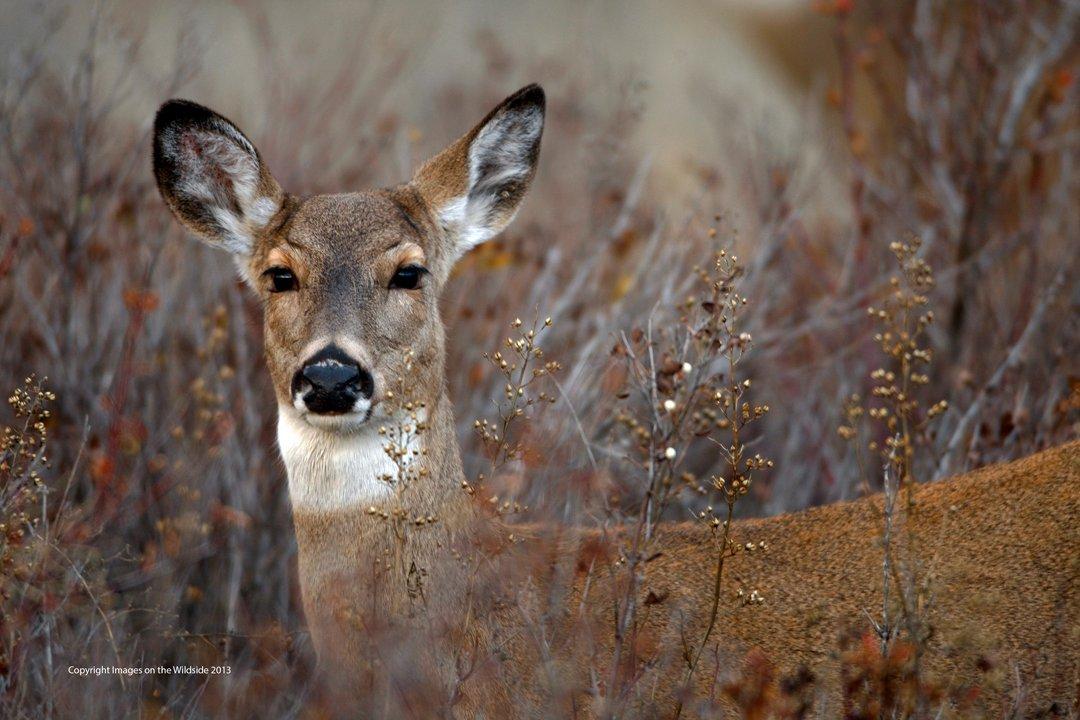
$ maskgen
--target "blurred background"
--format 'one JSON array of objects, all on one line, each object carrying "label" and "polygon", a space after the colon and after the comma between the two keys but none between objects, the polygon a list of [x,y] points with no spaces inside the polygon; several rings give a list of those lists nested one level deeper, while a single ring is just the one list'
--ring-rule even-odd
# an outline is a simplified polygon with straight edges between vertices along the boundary
[{"label": "blurred background", "polygon": [[[421,153],[461,130],[431,122],[438,97],[483,83],[491,101],[530,81],[567,84],[586,96],[591,107],[608,108],[631,102],[635,112],[633,127],[622,128],[634,150],[651,155],[652,174],[667,187],[665,202],[676,203],[695,190],[697,164],[724,151],[725,134],[715,123],[719,99],[735,101],[781,147],[799,144],[830,76],[835,74],[830,23],[808,3],[789,0],[690,2],[672,4],[600,2],[504,3],[493,1],[455,3],[231,3],[118,2],[110,4],[103,35],[122,34],[139,45],[133,56],[102,52],[94,72],[106,83],[136,65],[141,78],[163,80],[184,73],[183,93],[219,110],[257,136],[274,123],[268,109],[317,111],[309,94],[301,101],[295,89],[316,85],[323,102],[359,102],[359,88],[385,83],[363,98],[372,119],[399,119]],[[98,7],[92,2],[72,6],[41,51],[52,66],[70,65],[78,58]],[[0,36],[7,48],[57,22],[51,4],[12,3]],[[115,109],[134,123],[146,123],[161,100],[161,86],[152,80],[129,88]],[[376,127],[354,127],[337,138],[342,162],[353,162],[351,154],[366,138],[399,145]],[[412,159],[401,150],[388,160],[386,183],[409,176]],[[307,140],[294,137],[278,164],[296,161]],[[325,182],[325,170],[310,166],[300,182]]]},{"label": "blurred background", "polygon": [[[457,3],[5,2],[0,48],[0,384],[49,406],[48,417],[11,413],[5,449],[49,447],[4,467],[0,708],[30,718],[39,706],[109,718],[139,706],[182,716],[211,716],[222,701],[241,715],[256,696],[266,713],[299,713],[310,656],[300,618],[288,500],[274,442],[274,405],[261,358],[261,312],[223,257],[184,236],[159,200],[150,171],[149,132],[154,111],[169,96],[192,98],[230,117],[251,137],[282,186],[295,194],[334,192],[398,183],[515,89],[535,80],[547,90],[549,114],[537,180],[510,230],[461,261],[443,301],[449,341],[448,374],[468,474],[475,475],[489,463],[472,423],[491,414],[504,382],[480,356],[501,346],[513,318],[553,317],[544,350],[561,364],[557,400],[518,432],[524,453],[492,481],[540,515],[591,523],[600,504],[633,504],[643,486],[611,417],[627,404],[625,366],[612,352],[623,332],[680,324],[681,308],[719,246],[740,256],[755,401],[772,406],[749,444],[775,461],[739,512],[764,516],[851,497],[879,486],[878,474],[839,433],[851,394],[866,395],[883,361],[866,308],[884,297],[897,267],[889,244],[916,239],[937,280],[927,299],[937,319],[928,332],[934,358],[919,394],[926,408],[944,399],[949,407],[921,440],[917,479],[924,482],[1075,438],[1080,407],[1078,243],[1077,3],[1073,2],[788,1],[506,3],[493,1]],[[215,682],[179,677],[87,680],[66,674],[68,664],[212,663],[225,658],[235,674]],[[679,459],[687,473],[707,479],[721,459],[699,444]],[[685,518],[701,499],[692,494],[671,506],[672,519]]]}]

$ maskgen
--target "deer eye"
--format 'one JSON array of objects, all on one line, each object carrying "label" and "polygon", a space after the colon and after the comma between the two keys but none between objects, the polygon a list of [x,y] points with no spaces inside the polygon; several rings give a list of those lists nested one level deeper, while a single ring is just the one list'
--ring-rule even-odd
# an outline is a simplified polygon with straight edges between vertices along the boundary
[{"label": "deer eye", "polygon": [[418,288],[424,275],[428,274],[428,270],[418,265],[409,265],[398,268],[391,279],[389,287],[392,289],[396,288],[409,290]]},{"label": "deer eye", "polygon": [[298,289],[298,282],[296,277],[292,271],[287,268],[281,267],[272,267],[264,272],[262,276],[270,278],[270,292],[274,293],[292,291]]}]

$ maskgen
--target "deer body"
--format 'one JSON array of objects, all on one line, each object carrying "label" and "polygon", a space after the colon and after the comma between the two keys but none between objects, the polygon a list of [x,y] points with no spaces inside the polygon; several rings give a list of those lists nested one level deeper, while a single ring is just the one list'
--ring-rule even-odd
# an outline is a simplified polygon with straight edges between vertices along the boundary
[{"label": "deer body", "polygon": [[[906,573],[917,569],[919,610],[930,635],[923,660],[925,674],[957,698],[971,692],[971,704],[956,708],[958,717],[1068,717],[1080,686],[1080,444],[1075,442],[1037,455],[915,488],[913,510],[897,521],[891,550],[893,603]],[[815,680],[812,717],[843,717],[843,639],[850,653],[857,653],[876,623],[882,623],[883,495],[773,517],[735,522],[733,534],[739,544],[766,542],[767,551],[736,555],[726,567],[715,648],[694,679],[698,698],[716,697],[720,685],[743,671],[747,654],[758,649],[776,670],[776,680],[808,668]],[[639,594],[642,602],[650,596],[662,600],[648,606],[640,631],[642,645],[676,661],[657,666],[679,667],[680,637],[700,638],[705,630],[711,593],[707,569],[716,565],[715,551],[699,524],[660,526],[656,559]],[[664,715],[682,678],[654,672],[647,702]],[[611,586],[597,581],[588,608],[595,613],[611,605]],[[756,590],[765,603],[753,606],[742,600]],[[898,622],[898,607],[890,608],[892,622]]]},{"label": "deer body", "polygon": [[[378,191],[299,198],[283,192],[248,139],[230,121],[196,104],[173,100],[162,107],[155,122],[154,167],[161,194],[183,224],[209,242],[229,251],[264,305],[266,357],[279,407],[278,442],[287,468],[305,613],[321,668],[351,713],[396,716],[526,717],[606,714],[636,708],[644,717],[669,712],[684,683],[686,643],[699,640],[708,622],[716,548],[703,528],[675,525],[658,529],[657,553],[635,601],[644,608],[627,664],[635,693],[603,708],[592,699],[609,671],[613,636],[609,614],[620,585],[601,535],[567,528],[507,528],[488,518],[461,489],[464,478],[444,376],[445,339],[437,299],[456,259],[509,224],[534,174],[544,119],[544,92],[531,85],[506,99],[472,130],[420,168],[410,183]],[[935,672],[971,684],[982,652],[999,657],[1029,680],[1028,701],[1041,707],[1076,696],[1078,637],[1078,447],[1076,443],[1034,459],[919,489],[909,527],[931,551],[921,567],[935,580]],[[726,570],[714,646],[690,682],[699,701],[687,705],[684,718],[707,714],[721,696],[720,687],[750,649],[762,647],[782,672],[805,667],[822,676],[825,695],[838,703],[837,635],[881,611],[880,497],[737,525],[736,541],[769,543],[768,555],[733,556]],[[748,607],[730,593],[758,591],[767,603]],[[385,698],[386,706],[370,707],[370,698]]]}]

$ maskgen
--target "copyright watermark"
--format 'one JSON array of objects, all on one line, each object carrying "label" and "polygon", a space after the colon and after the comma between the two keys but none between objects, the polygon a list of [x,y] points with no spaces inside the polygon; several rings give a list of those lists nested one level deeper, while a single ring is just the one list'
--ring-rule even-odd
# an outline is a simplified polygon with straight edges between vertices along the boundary
[{"label": "copyright watermark", "polygon": [[69,665],[66,670],[70,675],[99,677],[105,675],[135,676],[148,675],[227,675],[231,674],[231,666],[227,665],[201,666],[197,665],[175,665],[167,666],[163,665],[142,667],[132,666],[117,666],[107,665],[81,666]]}]

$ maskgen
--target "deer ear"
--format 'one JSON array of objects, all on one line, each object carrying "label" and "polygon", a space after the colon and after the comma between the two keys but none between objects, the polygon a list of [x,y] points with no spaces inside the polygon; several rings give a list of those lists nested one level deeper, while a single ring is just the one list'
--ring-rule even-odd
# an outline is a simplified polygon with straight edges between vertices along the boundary
[{"label": "deer ear", "polygon": [[250,255],[257,235],[266,228],[285,203],[285,194],[266,168],[254,146],[231,121],[203,106],[184,100],[171,100],[160,107],[155,119],[153,151],[153,167],[159,191],[174,214],[185,226],[210,244],[241,256]]},{"label": "deer ear", "polygon": [[439,223],[454,246],[451,254],[454,259],[500,232],[513,218],[534,176],[544,124],[545,94],[540,86],[533,83],[505,99],[468,133],[423,165],[413,179],[412,184],[433,211]]}]

